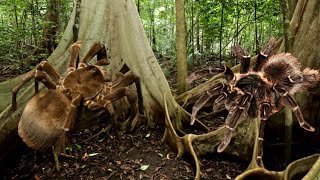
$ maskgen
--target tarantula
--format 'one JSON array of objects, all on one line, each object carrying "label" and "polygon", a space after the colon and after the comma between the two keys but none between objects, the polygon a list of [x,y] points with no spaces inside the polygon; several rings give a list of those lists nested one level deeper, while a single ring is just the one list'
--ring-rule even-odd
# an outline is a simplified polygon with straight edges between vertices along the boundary
[{"label": "tarantula", "polygon": [[[28,102],[23,112],[18,125],[18,132],[23,141],[30,147],[37,150],[46,148],[51,146],[55,146],[55,152],[60,152],[64,151],[66,136],[66,132],[72,129],[76,118],[77,108],[82,104],[90,110],[98,110],[102,109],[110,113],[112,125],[116,128],[116,119],[114,109],[112,102],[113,102],[125,96],[130,104],[131,114],[131,121],[137,112],[137,98],[139,102],[139,108],[141,108],[142,99],[140,95],[140,86],[138,77],[130,71],[125,74],[119,73],[116,79],[112,81],[111,75],[108,71],[104,70],[102,66],[110,63],[107,57],[105,46],[100,43],[94,43],[82,60],[79,62],[80,43],[77,42],[72,45],[69,59],[67,72],[66,76],[60,76],[50,64],[46,61],[42,61],[35,70],[30,71],[25,77],[22,82],[13,89],[12,103],[12,107],[15,111],[17,105],[16,98],[18,92],[24,84],[34,78],[44,84],[49,89],[39,92],[36,84],[36,95]],[[135,94],[128,86],[136,82],[138,94],[138,99]],[[97,54],[97,61],[92,65],[87,63]]]},{"label": "tarantula", "polygon": [[300,65],[295,57],[288,53],[282,53],[271,56],[275,41],[272,37],[267,44],[260,52],[252,69],[250,69],[250,56],[247,51],[239,46],[233,47],[232,51],[240,61],[240,73],[234,73],[228,66],[210,66],[209,69],[197,71],[193,73],[188,77],[187,82],[190,83],[195,80],[200,78],[205,73],[217,74],[218,73],[224,73],[226,79],[228,84],[220,83],[214,85],[197,100],[192,109],[191,124],[195,121],[197,112],[212,98],[216,97],[213,104],[213,111],[217,112],[225,109],[229,111],[225,121],[226,130],[220,145],[216,151],[221,152],[227,147],[238,124],[244,120],[250,118],[260,117],[259,140],[259,145],[257,159],[258,165],[262,166],[262,145],[264,133],[264,128],[266,120],[273,114],[281,110],[284,106],[288,106],[294,113],[301,127],[308,131],[316,130],[304,120],[302,113],[293,96],[295,93],[303,91],[315,85],[319,81],[320,76],[318,71],[307,68],[300,72]]}]

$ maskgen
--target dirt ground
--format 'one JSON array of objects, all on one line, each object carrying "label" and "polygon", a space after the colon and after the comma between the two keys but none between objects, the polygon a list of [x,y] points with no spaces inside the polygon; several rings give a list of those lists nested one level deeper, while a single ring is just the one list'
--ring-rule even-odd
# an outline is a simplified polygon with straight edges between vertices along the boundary
[{"label": "dirt ground", "polygon": [[[53,156],[51,150],[43,152],[37,152],[30,149],[23,145],[19,148],[19,152],[16,152],[6,160],[6,166],[1,168],[0,176],[4,179],[103,179],[156,179],[160,180],[169,179],[193,179],[195,170],[193,162],[187,157],[177,158],[175,153],[166,145],[161,143],[164,127],[157,125],[153,128],[140,127],[131,134],[125,133],[121,135],[121,143],[116,139],[112,130],[108,133],[101,134],[100,136],[88,141],[82,143],[80,142],[90,137],[101,130],[101,126],[96,126],[86,129],[80,131],[76,131],[71,134],[71,144],[67,149],[68,156],[59,156],[61,167],[60,173],[55,170]],[[203,157],[201,161],[202,165],[202,175],[203,179],[233,179],[246,168],[246,163],[240,161],[227,156],[213,155],[209,157]]]}]

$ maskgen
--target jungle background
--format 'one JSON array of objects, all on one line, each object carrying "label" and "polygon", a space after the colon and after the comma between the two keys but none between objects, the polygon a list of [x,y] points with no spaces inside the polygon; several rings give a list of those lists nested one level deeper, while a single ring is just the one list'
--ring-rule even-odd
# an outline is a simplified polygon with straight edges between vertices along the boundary
[{"label": "jungle background", "polygon": [[[248,49],[248,51],[254,53],[272,36],[277,37],[281,37],[283,32],[283,20],[280,0],[254,1],[239,1],[185,1],[185,13],[187,53],[187,61],[189,69],[205,62],[211,62],[218,63],[223,60],[231,66],[237,64],[233,59],[227,58],[228,62],[221,57],[230,57],[230,47],[237,43]],[[35,67],[39,62],[49,56],[58,43],[69,19],[74,3],[70,1],[59,0],[34,0],[26,1],[12,0],[12,1],[0,1],[0,16],[1,22],[0,41],[1,65],[3,69],[1,76],[3,79],[7,72],[14,72],[20,74]],[[156,0],[152,1],[136,0],[137,7],[146,33],[151,46],[157,56],[165,74],[168,75],[176,70],[176,33],[175,2],[167,0]]]},{"label": "jungle background", "polygon": [[[285,33],[287,18],[293,17],[293,11],[286,11],[291,2],[276,0],[259,1],[255,0],[219,1],[200,1],[136,0],[135,3],[148,40],[165,76],[169,82],[172,95],[178,95],[191,88],[184,85],[186,74],[179,79],[179,66],[181,71],[181,61],[183,67],[187,67],[189,73],[212,64],[226,64],[231,67],[239,63],[230,54],[230,47],[239,43],[253,55],[259,52],[259,50],[271,36],[280,39]],[[152,129],[142,126],[132,134],[126,134],[121,137],[126,143],[119,145],[111,132],[101,136],[93,141],[83,142],[83,140],[90,137],[98,131],[100,126],[94,126],[90,128],[74,132],[71,146],[67,148],[71,156],[62,158],[63,168],[62,172],[54,172],[51,152],[35,152],[22,145],[19,152],[13,152],[15,156],[9,154],[5,161],[9,164],[2,163],[1,173],[6,179],[32,178],[39,179],[46,178],[79,177],[87,179],[97,178],[106,179],[132,178],[137,179],[192,179],[195,175],[194,162],[187,157],[181,158],[175,158],[176,154],[168,147],[160,143],[163,132],[163,125],[155,124]],[[9,1],[0,1],[0,17],[1,21],[0,42],[0,55],[1,81],[7,80],[34,68],[40,61],[48,57],[54,50],[63,36],[65,29],[70,18],[74,2],[60,0],[33,0],[29,1],[11,0]],[[233,156],[212,154],[201,158],[202,170],[202,179],[232,179],[244,171],[248,164],[247,160],[241,160]],[[285,156],[282,139],[281,129],[273,130],[271,126],[265,132],[273,135],[266,138],[266,146],[267,150],[264,159],[266,167],[273,170],[283,170],[291,161],[320,151],[316,145],[306,151],[296,153],[289,157]],[[210,123],[214,123],[214,129],[223,124],[223,113],[218,116],[203,118]],[[294,136],[308,137],[301,130]],[[183,16],[179,16],[178,11],[182,7]],[[308,139],[309,143],[317,142],[317,139]],[[185,37],[183,42],[179,44],[179,37]],[[301,137],[298,142],[304,141]],[[302,145],[294,142],[293,145]],[[293,152],[299,150],[294,148]],[[177,20],[182,17],[182,21]]]}]

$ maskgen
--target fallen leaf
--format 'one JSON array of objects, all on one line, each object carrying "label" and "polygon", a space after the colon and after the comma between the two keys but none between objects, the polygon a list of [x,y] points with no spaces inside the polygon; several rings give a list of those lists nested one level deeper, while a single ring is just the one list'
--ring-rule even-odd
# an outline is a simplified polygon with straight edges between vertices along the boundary
[{"label": "fallen leaf", "polygon": [[88,158],[89,157],[87,153],[85,153],[82,158],[84,160]]},{"label": "fallen leaf", "polygon": [[150,165],[141,165],[140,168],[140,170],[144,171],[148,169]]},{"label": "fallen leaf", "polygon": [[100,153],[92,153],[87,156],[92,157],[98,155]]}]

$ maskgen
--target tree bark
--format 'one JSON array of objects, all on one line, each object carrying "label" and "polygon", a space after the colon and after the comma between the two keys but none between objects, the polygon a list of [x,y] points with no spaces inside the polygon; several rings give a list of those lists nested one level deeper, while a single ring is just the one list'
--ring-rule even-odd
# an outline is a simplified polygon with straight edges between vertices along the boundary
[{"label": "tree bark", "polygon": [[178,93],[180,94],[186,91],[187,89],[187,85],[186,81],[187,77],[187,60],[186,39],[186,31],[185,22],[184,5],[184,1],[182,0],[177,0],[175,1],[176,11],[176,36],[177,60],[177,64],[178,84]]},{"label": "tree bark", "polygon": [[45,48],[43,49],[49,54],[51,54],[57,45],[56,42],[57,34],[60,27],[60,5],[61,7],[59,0],[49,0],[47,6],[47,11],[45,17],[46,21],[44,25],[43,32],[43,40],[41,43],[41,48]]},{"label": "tree bark", "polygon": [[[289,30],[291,34],[288,38],[291,43],[291,53],[297,58],[301,64],[302,68],[309,67],[315,69],[320,69],[320,51],[319,47],[320,41],[320,1],[316,0],[300,0],[302,1],[297,1],[296,5],[291,5],[291,7],[295,7],[290,23]],[[319,90],[315,89],[314,92],[308,93],[301,93],[296,96],[298,102],[303,114],[306,121],[316,124],[315,120],[320,116],[318,109],[320,108],[320,94]],[[284,43],[283,41],[279,51],[284,51]],[[291,12],[293,9],[289,9],[289,16]]]}]

